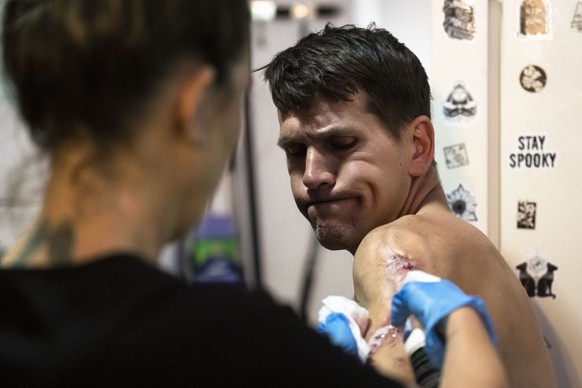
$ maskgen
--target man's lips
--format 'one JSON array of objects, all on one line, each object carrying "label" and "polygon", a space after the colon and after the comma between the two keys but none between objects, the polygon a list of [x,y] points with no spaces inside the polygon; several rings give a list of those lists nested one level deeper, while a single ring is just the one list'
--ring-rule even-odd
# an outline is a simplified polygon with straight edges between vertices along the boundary
[{"label": "man's lips", "polygon": [[335,198],[331,198],[312,200],[307,200],[304,204],[306,208],[313,206],[317,207],[320,206],[330,205],[334,204],[338,204],[345,201],[354,200],[354,197],[333,197]]},{"label": "man's lips", "polygon": [[309,201],[308,204],[309,205],[315,205],[328,203],[335,202],[340,200],[342,199],[338,199],[332,198],[334,199],[325,199]]}]

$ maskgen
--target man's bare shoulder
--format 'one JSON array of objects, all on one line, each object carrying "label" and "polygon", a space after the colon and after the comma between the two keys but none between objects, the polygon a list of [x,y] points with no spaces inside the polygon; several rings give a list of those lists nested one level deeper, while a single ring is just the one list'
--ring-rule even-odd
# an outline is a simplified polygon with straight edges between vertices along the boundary
[{"label": "man's bare shoulder", "polygon": [[368,233],[362,241],[356,253],[356,256],[376,254],[380,252],[392,252],[417,264],[423,270],[443,276],[448,274],[460,262],[474,261],[478,267],[488,260],[481,260],[484,256],[502,259],[498,251],[486,235],[474,226],[450,213],[441,212],[434,214],[419,214],[403,216],[392,222],[379,226]]},{"label": "man's bare shoulder", "polygon": [[433,243],[440,244],[446,243],[454,245],[468,241],[472,244],[482,244],[489,245],[490,241],[486,235],[477,228],[469,223],[460,219],[451,213],[442,212],[434,214],[416,214],[403,216],[392,222],[384,224],[375,228],[367,234],[362,242],[372,243],[375,240],[382,240],[400,238],[408,238],[412,237]]}]

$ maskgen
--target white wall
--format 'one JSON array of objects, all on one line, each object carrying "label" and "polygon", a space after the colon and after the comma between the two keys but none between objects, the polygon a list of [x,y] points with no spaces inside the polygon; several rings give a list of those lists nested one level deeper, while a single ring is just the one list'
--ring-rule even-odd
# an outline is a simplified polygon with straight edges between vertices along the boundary
[{"label": "white wall", "polygon": [[428,73],[430,74],[431,66],[430,38],[431,30],[431,0],[352,0],[353,23],[363,26],[368,25],[372,20],[379,26],[385,28],[392,33],[418,56]]},{"label": "white wall", "polygon": [[27,226],[38,210],[42,188],[42,182],[45,175],[42,168],[42,164],[37,158],[36,150],[12,106],[7,100],[2,89],[0,95],[0,228],[0,250],[13,243],[17,237]]},{"label": "white wall", "polygon": [[[578,1],[555,0],[544,2],[551,7],[547,20],[548,34],[538,36],[521,36],[518,32],[520,18],[518,4],[504,2],[501,29],[501,148],[500,157],[501,177],[501,250],[512,268],[527,262],[529,272],[535,280],[545,273],[547,263],[556,267],[551,284],[551,296],[539,286],[535,296],[530,298],[542,324],[543,330],[555,368],[560,387],[582,387],[582,338],[580,331],[582,316],[579,285],[582,278],[582,267],[578,250],[579,218],[582,213],[582,205],[579,199],[582,193],[579,144],[582,139],[582,32],[573,26],[572,22]],[[544,87],[537,92],[525,91],[520,82],[520,73],[527,65],[535,65],[545,71]],[[534,217],[527,228],[517,226],[518,202],[528,202],[535,205]],[[540,165],[512,164],[510,155],[520,156],[545,155],[548,163],[551,157],[553,162]],[[520,145],[520,136],[542,136],[545,142],[540,142]]]}]

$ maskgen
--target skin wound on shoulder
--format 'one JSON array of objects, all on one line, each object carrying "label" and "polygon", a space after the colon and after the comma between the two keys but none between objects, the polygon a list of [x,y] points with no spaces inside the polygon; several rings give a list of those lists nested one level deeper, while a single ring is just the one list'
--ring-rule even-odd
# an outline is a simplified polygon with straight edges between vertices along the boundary
[{"label": "skin wound on shoulder", "polygon": [[[475,271],[474,262],[480,269],[484,264],[491,265],[485,260],[479,260],[473,252],[488,251],[486,240],[477,243],[475,231],[470,225],[459,224],[455,218],[442,220],[438,214],[429,216],[425,214],[405,216],[391,223],[378,227],[366,235],[355,254],[353,267],[354,287],[356,297],[364,304],[379,297],[390,299],[399,288],[408,271],[419,269],[437,276],[458,282],[465,286],[469,283],[473,283],[474,275],[483,271]],[[380,282],[382,287],[369,288],[366,284],[376,284]],[[472,245],[469,250],[459,248],[465,246],[470,241]],[[381,276],[383,283],[378,281]],[[466,256],[460,251],[467,252]],[[472,262],[467,266],[467,261]]]}]

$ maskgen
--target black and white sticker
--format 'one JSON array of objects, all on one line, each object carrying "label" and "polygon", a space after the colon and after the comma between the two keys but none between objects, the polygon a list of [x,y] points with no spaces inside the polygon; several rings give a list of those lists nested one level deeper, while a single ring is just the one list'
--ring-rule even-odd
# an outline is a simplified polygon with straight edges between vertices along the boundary
[{"label": "black and white sticker", "polygon": [[537,203],[530,201],[518,201],[517,218],[517,229],[535,229],[536,221]]},{"label": "black and white sticker", "polygon": [[477,203],[475,198],[472,193],[464,188],[462,184],[459,184],[459,186],[451,192],[446,194],[448,203],[450,208],[455,215],[460,218],[466,221],[477,221],[476,211]]},{"label": "black and white sticker", "polygon": [[449,169],[465,166],[469,164],[468,156],[465,144],[463,143],[444,147],[444,153],[446,165]]},{"label": "black and white sticker", "polygon": [[556,296],[552,289],[555,276],[554,273],[558,268],[557,266],[551,263],[548,257],[538,252],[534,252],[524,257],[524,262],[516,266],[521,284],[530,298],[537,297],[541,297],[543,298],[550,297],[555,300]]},{"label": "black and white sticker", "polygon": [[571,24],[571,28],[576,29],[580,32],[582,32],[582,2],[577,2]]},{"label": "black and white sticker", "polygon": [[443,7],[444,16],[443,27],[447,35],[452,39],[467,40],[473,40],[475,37],[475,17],[473,8],[467,1],[459,0],[445,0]]},{"label": "black and white sticker", "polygon": [[457,124],[466,124],[467,122],[472,121],[477,113],[477,103],[463,81],[456,81],[446,100],[443,103],[443,113],[446,119]]},{"label": "black and white sticker", "polygon": [[540,67],[536,65],[528,65],[521,72],[519,77],[519,81],[524,90],[533,93],[537,93],[541,91],[545,88],[547,81],[547,75],[545,71]]}]

